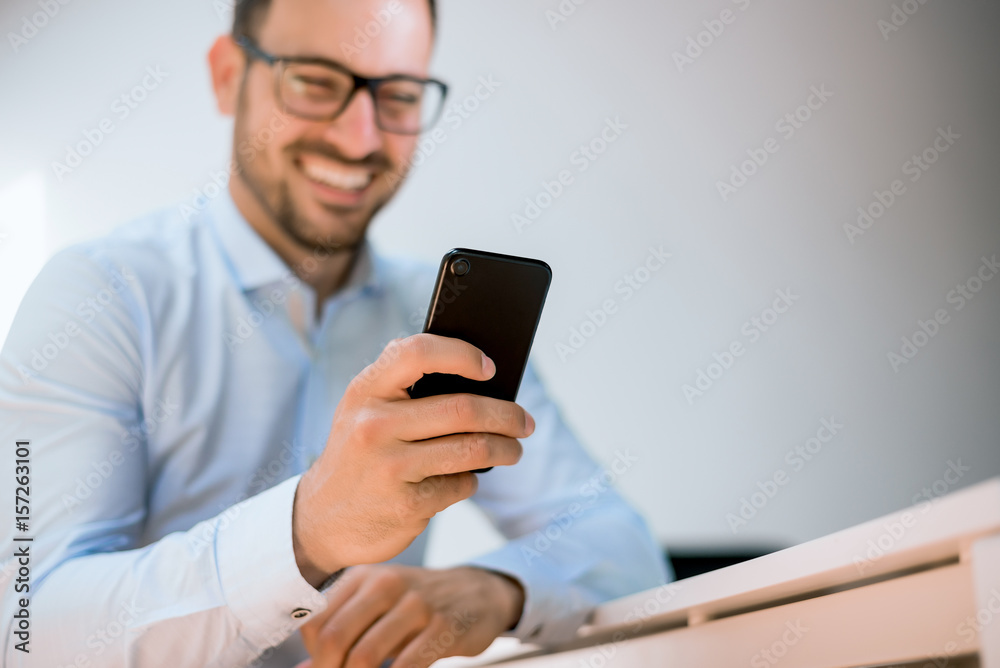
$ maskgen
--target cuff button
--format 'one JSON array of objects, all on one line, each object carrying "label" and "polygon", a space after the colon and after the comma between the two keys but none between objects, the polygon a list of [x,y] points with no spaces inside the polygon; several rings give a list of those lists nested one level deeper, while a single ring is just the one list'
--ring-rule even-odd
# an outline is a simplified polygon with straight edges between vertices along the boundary
[{"label": "cuff button", "polygon": [[311,610],[306,609],[302,608],[298,608],[292,611],[291,616],[294,619],[303,619],[311,614]]}]

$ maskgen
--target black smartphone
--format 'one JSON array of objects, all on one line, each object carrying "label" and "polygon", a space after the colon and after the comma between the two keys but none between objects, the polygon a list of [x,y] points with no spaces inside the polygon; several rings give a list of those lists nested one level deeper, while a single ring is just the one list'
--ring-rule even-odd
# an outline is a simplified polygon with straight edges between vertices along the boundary
[{"label": "black smartphone", "polygon": [[408,389],[411,398],[457,393],[470,393],[514,402],[523,375],[552,276],[550,267],[541,260],[460,248],[449,251],[442,259],[435,287],[425,321],[423,332],[461,339],[479,348],[495,362],[496,374],[487,381],[475,381],[454,374],[427,373]]}]

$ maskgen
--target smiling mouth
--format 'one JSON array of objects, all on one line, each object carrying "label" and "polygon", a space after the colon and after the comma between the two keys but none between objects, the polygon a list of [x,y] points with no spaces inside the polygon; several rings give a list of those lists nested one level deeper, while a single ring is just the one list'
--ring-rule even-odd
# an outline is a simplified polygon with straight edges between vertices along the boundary
[{"label": "smiling mouth", "polygon": [[297,161],[303,173],[309,180],[326,187],[347,192],[358,193],[366,189],[374,179],[374,174],[370,169],[348,165],[310,154],[303,154]]}]

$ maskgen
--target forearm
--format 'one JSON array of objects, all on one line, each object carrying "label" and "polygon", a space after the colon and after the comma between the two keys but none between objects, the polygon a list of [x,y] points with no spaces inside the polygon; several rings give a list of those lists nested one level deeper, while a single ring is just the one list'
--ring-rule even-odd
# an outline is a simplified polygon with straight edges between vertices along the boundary
[{"label": "forearm", "polygon": [[[30,655],[17,651],[8,641],[5,657],[8,666],[159,666],[168,655],[173,665],[247,666],[266,648],[279,644],[308,619],[291,615],[297,608],[314,612],[325,608],[325,598],[303,580],[295,565],[290,536],[291,494],[298,479],[292,479],[184,532],[173,533],[144,548],[68,558],[52,568],[45,560],[33,568]],[[4,620],[11,620],[13,596],[4,593]]]}]

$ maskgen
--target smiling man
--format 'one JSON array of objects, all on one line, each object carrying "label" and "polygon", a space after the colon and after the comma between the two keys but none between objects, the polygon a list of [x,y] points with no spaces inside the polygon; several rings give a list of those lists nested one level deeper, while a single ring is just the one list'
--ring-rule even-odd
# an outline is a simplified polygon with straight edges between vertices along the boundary
[{"label": "smiling man", "polygon": [[[417,333],[434,279],[433,269],[379,256],[366,241],[366,229],[406,171],[418,137],[438,117],[447,88],[427,73],[435,32],[434,4],[425,0],[245,0],[237,3],[233,34],[218,38],[208,55],[219,111],[235,117],[233,157],[237,167],[226,192],[193,217],[165,210],[123,226],[110,236],[62,251],[47,264],[26,295],[0,356],[0,440],[24,442],[30,483],[31,578],[16,579],[10,562],[4,571],[4,657],[8,666],[342,666],[426,666],[442,656],[479,653],[501,633],[543,644],[569,638],[595,603],[661,584],[669,574],[644,522],[610,486],[636,459],[625,447],[608,470],[591,461],[563,422],[530,365],[515,404],[469,394],[410,399],[405,389],[424,374],[443,371],[482,381],[495,373],[494,361],[462,341]],[[428,525],[436,513],[470,496],[509,541],[501,548],[456,568],[423,568]],[[19,610],[30,610],[31,654],[19,650],[10,621]],[[342,48],[376,16],[381,32],[345,62]],[[8,522],[2,542],[10,555],[15,537]],[[2,476],[0,488],[14,497],[10,476]],[[480,477],[468,471],[497,466]]]}]

